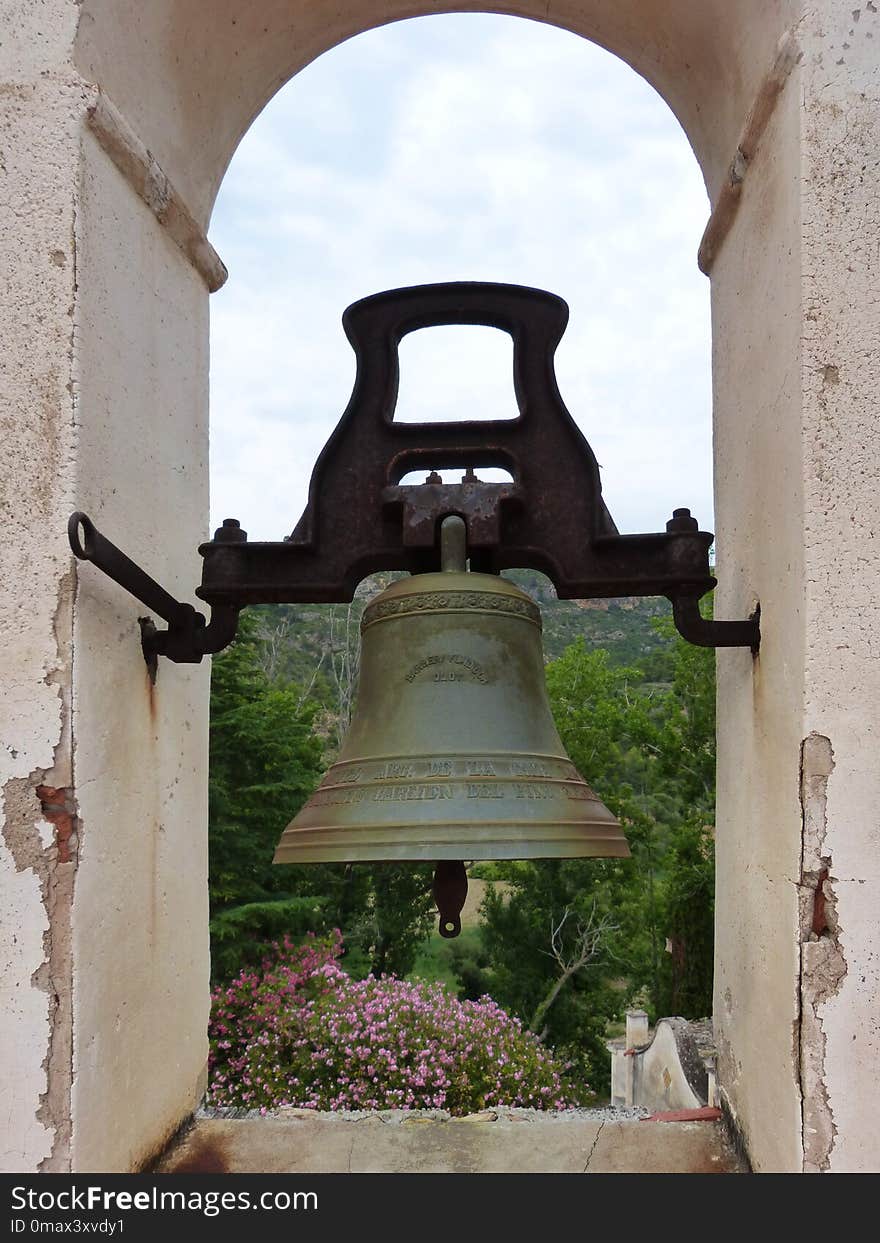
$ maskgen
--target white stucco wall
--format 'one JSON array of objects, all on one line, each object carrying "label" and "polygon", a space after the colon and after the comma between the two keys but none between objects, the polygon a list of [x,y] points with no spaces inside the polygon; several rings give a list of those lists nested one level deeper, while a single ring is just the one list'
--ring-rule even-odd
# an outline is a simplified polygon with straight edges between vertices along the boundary
[{"label": "white stucco wall", "polygon": [[114,539],[148,564],[162,548],[156,575],[184,596],[199,581],[197,546],[207,527],[207,291],[187,261],[95,144],[85,120],[95,90],[74,69],[72,55],[81,6],[73,0],[48,0],[38,5],[3,0],[0,48],[0,242],[4,335],[0,405],[5,452],[0,461],[5,530],[0,581],[3,836],[0,848],[0,1013],[0,1169],[129,1169],[153,1151],[197,1103],[207,1053],[208,965],[206,873],[207,666],[162,678],[150,695],[139,649],[138,606],[88,567],[81,568],[74,639],[75,570],[65,531],[72,509],[87,509]]},{"label": "white stucco wall", "polygon": [[[207,1054],[208,980],[207,877],[207,693],[209,665],[175,666],[163,660],[153,687],[140,654],[139,615],[147,611],[91,565],[80,566],[75,629],[74,723],[79,810],[84,827],[73,915],[75,977],[73,1166],[78,1170],[128,1169],[144,1159],[198,1102]],[[191,600],[202,569],[196,546],[207,537],[207,298],[204,284],[89,132],[85,130],[77,246],[80,267],[90,278],[81,285],[76,310],[78,401],[77,507],[179,598]]]},{"label": "white stucco wall", "polygon": [[741,658],[719,657],[719,820],[718,824],[716,1018],[721,1086],[759,1170],[869,1171],[877,1168],[876,1095],[869,1087],[880,1046],[877,909],[880,774],[876,707],[880,693],[876,608],[880,587],[872,548],[880,517],[876,484],[880,444],[877,426],[878,232],[880,29],[877,6],[848,7],[826,2],[806,5],[796,30],[803,55],[749,173],[739,215],[713,271],[717,520],[723,577],[717,604],[725,614],[746,589],[761,599],[763,643],[750,684]]},{"label": "white stucco wall", "polygon": [[489,11],[529,17],[568,29],[616,53],[653,84],[679,119],[693,146],[713,198],[731,160],[744,113],[769,63],[776,39],[795,18],[798,3],[790,0],[651,0],[552,0],[509,0],[491,5],[482,0],[251,0],[212,0],[209,23],[202,0],[96,0],[83,0],[83,17],[78,34],[77,63],[87,79],[100,82],[114,100],[121,105],[199,220],[206,223],[229,159],[250,123],[280,87],[322,52],[365,30],[391,21],[435,13]]},{"label": "white stucco wall", "polygon": [[803,299],[802,387],[804,396],[805,734],[828,738],[833,758],[823,816],[805,845],[829,871],[825,885],[827,933],[805,940],[803,967],[803,1031],[811,1038],[803,1068],[819,1080],[805,1117],[806,1169],[875,1171],[880,1167],[874,1069],[880,1057],[880,742],[880,650],[878,544],[880,532],[880,249],[880,4],[838,5],[825,0],[806,5],[804,87],[809,104],[803,119],[802,175]]},{"label": "white stucco wall", "polygon": [[[67,721],[70,687],[71,579],[64,527],[73,487],[72,311],[75,278],[73,245],[81,88],[70,59],[79,11],[74,0],[50,0],[39,6],[7,2],[2,5],[3,37],[0,43],[0,256],[3,347],[0,351],[0,485],[4,530],[0,546],[0,682],[0,785],[3,807],[3,833],[0,842],[0,1015],[0,1171],[53,1167],[53,1145],[63,1153],[69,1121],[69,911],[73,863],[59,863],[53,826],[44,819],[36,788],[71,786],[71,761]],[[68,1074],[55,1077],[51,1094],[47,1074],[50,1062],[63,1067],[65,1056]]]},{"label": "white stucco wall", "polygon": [[795,1170],[800,1167],[801,1119],[796,1057],[799,955],[797,879],[801,852],[799,772],[803,719],[803,586],[800,349],[801,336],[800,173],[800,69],[796,67],[781,97],[747,177],[738,216],[712,270],[714,427],[717,554],[720,575],[714,612],[721,617],[745,616],[760,600],[762,641],[758,659],[745,650],[717,655],[718,787],[716,837],[716,969],[714,1006],[719,1079],[758,1169]]}]

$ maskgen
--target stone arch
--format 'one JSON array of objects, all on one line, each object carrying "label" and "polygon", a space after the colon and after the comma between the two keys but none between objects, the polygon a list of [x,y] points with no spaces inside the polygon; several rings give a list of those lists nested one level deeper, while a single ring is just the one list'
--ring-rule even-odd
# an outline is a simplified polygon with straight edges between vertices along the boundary
[{"label": "stone arch", "polygon": [[198,221],[205,224],[229,158],[253,119],[273,95],[302,68],[331,47],[372,27],[412,17],[455,12],[497,12],[551,23],[599,44],[626,61],[653,85],[679,119],[701,165],[711,197],[715,198],[734,150],[744,116],[768,67],[768,56],[790,19],[790,5],[750,0],[734,9],[720,0],[695,6],[684,0],[664,0],[647,8],[637,0],[612,4],[575,0],[549,5],[539,0],[494,4],[451,0],[350,0],[292,5],[282,0],[242,6],[231,0],[217,0],[208,14],[198,0],[162,0],[146,8],[132,0],[85,0],[77,36],[76,62],[84,77],[101,85],[120,108],[180,192]]},{"label": "stone arch", "polygon": [[880,696],[870,625],[880,571],[864,559],[878,504],[865,464],[880,454],[880,431],[869,419],[877,388],[864,364],[877,316],[864,223],[876,217],[878,177],[877,6],[852,11],[829,0],[704,0],[565,0],[497,5],[369,0],[215,0],[51,0],[17,9],[1,52],[12,138],[4,153],[8,182],[31,208],[0,229],[9,292],[6,353],[16,463],[51,462],[52,470],[6,471],[21,536],[3,548],[3,582],[35,584],[26,621],[13,599],[6,655],[13,669],[15,742],[4,757],[6,823],[2,878],[19,928],[4,971],[15,1020],[7,1063],[21,1093],[8,1169],[128,1169],[146,1161],[195,1105],[203,1082],[207,988],[205,802],[207,670],[175,668],[150,688],[137,654],[136,608],[86,566],[73,575],[63,529],[71,509],[82,508],[182,598],[191,594],[207,517],[207,286],[221,278],[203,234],[226,163],[253,116],[293,73],[334,43],[381,23],[427,13],[492,10],[550,21],[607,47],[652,83],[679,118],[701,165],[714,209],[703,260],[712,277],[716,507],[723,616],[745,616],[760,598],[764,639],[758,662],[738,651],[720,659],[717,1004],[720,1091],[758,1169],[869,1169],[877,1164],[872,1095],[858,1089],[859,1058],[876,1040],[876,853],[870,841],[880,785],[870,746],[874,708]]}]

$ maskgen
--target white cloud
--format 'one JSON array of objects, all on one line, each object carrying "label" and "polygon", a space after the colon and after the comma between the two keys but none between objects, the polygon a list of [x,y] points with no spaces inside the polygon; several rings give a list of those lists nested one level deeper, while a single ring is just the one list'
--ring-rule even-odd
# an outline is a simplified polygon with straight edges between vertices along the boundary
[{"label": "white cloud", "polygon": [[[499,280],[548,288],[570,302],[571,323],[556,356],[560,390],[601,461],[606,502],[622,531],[661,529],[673,506],[690,505],[705,527],[712,527],[708,284],[696,269],[695,252],[708,210],[700,172],[674,117],[649,86],[613,56],[563,31],[511,18],[463,15],[422,19],[373,30],[319,58],[276,96],[244,138],[223,184],[212,224],[212,240],[231,269],[229,283],[212,301],[212,493],[215,519],[234,513],[254,538],[279,538],[293,527],[304,504],[311,465],[348,400],[355,367],[339,318],[347,303],[385,288],[448,279]],[[402,346],[402,401],[427,417],[460,418],[513,407],[507,338],[489,349],[491,330],[457,329],[432,346],[425,331]]]}]

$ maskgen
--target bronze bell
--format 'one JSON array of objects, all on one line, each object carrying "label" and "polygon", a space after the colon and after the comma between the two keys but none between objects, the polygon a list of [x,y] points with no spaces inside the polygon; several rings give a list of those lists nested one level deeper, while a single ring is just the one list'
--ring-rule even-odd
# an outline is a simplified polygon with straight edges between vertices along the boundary
[{"label": "bronze bell", "polygon": [[601,856],[628,857],[630,852],[618,821],[582,779],[566,754],[552,718],[545,684],[539,608],[528,595],[502,576],[466,572],[465,523],[452,516],[441,527],[442,572],[416,575],[396,582],[370,603],[363,613],[359,693],[353,719],[337,761],[281,837],[273,862],[431,861],[438,864],[433,883],[443,936],[457,936],[467,888],[463,861]]}]

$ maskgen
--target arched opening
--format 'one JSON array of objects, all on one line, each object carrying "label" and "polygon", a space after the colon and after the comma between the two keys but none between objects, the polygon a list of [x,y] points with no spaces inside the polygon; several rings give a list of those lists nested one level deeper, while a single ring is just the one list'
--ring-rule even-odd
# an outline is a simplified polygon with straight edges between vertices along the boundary
[{"label": "arched opening", "polygon": [[[711,525],[708,286],[694,264],[694,246],[708,209],[700,175],[679,125],[650,87],[621,62],[566,32],[498,16],[427,17],[364,34],[317,59],[276,96],[253,125],[228,169],[214,212],[211,237],[233,273],[212,304],[215,332],[212,379],[215,522],[235,511],[253,538],[278,538],[304,505],[309,471],[348,397],[354,361],[338,322],[346,302],[388,286],[458,277],[544,285],[569,300],[573,315],[558,358],[559,381],[569,406],[602,461],[605,497],[622,531],[659,531],[674,506],[685,501]],[[672,692],[673,662],[650,623],[658,603],[630,600],[592,611],[558,600],[531,576],[547,601],[548,658],[559,660],[580,632],[588,647],[611,648],[611,669],[574,651],[554,675],[561,706],[567,678],[581,679],[584,702],[611,703],[621,736],[592,736],[582,712],[569,744],[582,756],[604,749],[608,773],[591,768],[584,775],[598,790],[651,780],[650,766],[634,761],[638,723],[625,710],[628,691],[645,682],[645,701]],[[417,332],[402,343],[399,411],[422,420],[511,416],[510,338],[491,330],[458,328]],[[315,608],[264,611],[264,649],[280,685],[321,696],[321,718],[336,744],[337,717],[349,717],[357,635],[345,606],[319,635]],[[636,850],[645,876],[636,885],[653,941],[638,971],[653,983],[652,1010],[694,1008],[673,988],[665,1007],[659,997],[665,929],[654,897],[671,828],[657,811],[667,794],[643,790],[635,801],[620,792],[619,814],[643,818],[656,841]],[[415,959],[390,954],[375,930],[359,968],[451,972],[450,959],[423,945]],[[561,926],[580,885],[614,886],[599,868],[559,880],[538,922]],[[600,1091],[609,1067],[600,1022],[581,997],[567,1024],[576,1045],[578,1014],[590,1028],[590,1079]],[[556,983],[550,970],[519,1002],[519,1019],[548,1024],[541,997]],[[475,939],[456,986],[491,991],[491,974],[475,960],[483,951]],[[237,909],[226,907],[216,917],[219,954],[229,964]],[[344,896],[345,938],[358,945],[355,885]],[[413,922],[372,906],[373,921],[393,918],[398,937],[414,936]],[[297,807],[277,808],[276,838]],[[705,658],[704,700],[712,698],[711,657]],[[398,901],[421,902],[425,895],[412,886]],[[446,335],[434,355],[415,347]],[[304,890],[282,895],[285,902],[315,896]],[[255,933],[239,921],[242,946]]]},{"label": "arched opening", "polygon": [[[212,216],[211,237],[233,275],[212,300],[212,525],[235,512],[253,538],[273,539],[292,526],[304,506],[310,468],[349,398],[355,359],[339,323],[347,303],[384,288],[454,279],[507,281],[546,288],[566,299],[572,314],[555,359],[560,389],[602,464],[603,493],[620,531],[659,531],[676,505],[688,505],[706,530],[712,528],[709,287],[693,259],[708,208],[698,167],[674,118],[644,81],[598,47],[545,24],[472,14],[396,23],[349,39],[305,68],[269,103],[237,150]],[[395,418],[511,417],[510,337],[486,328],[442,328],[412,333],[401,342],[401,381]]]},{"label": "arched opening", "polygon": [[[198,576],[197,545],[207,528],[207,299],[204,279],[162,215],[164,199],[142,191],[172,186],[196,230],[204,228],[227,163],[253,118],[287,80],[331,45],[396,18],[481,5],[322,3],[217,1],[208,24],[197,0],[161,0],[155,5],[88,0],[80,7],[75,62],[80,74],[114,103],[145,154],[140,189],[87,128],[77,138],[78,319],[76,396],[80,501],[101,506],[134,554],[167,547],[167,578],[183,595]],[[757,597],[777,618],[782,642],[762,655],[757,678],[747,655],[726,660],[719,770],[724,789],[724,943],[718,987],[727,1081],[737,1109],[778,1168],[794,1168],[801,1154],[800,1088],[790,1040],[798,1003],[797,895],[783,881],[797,872],[801,844],[798,793],[804,678],[801,392],[802,290],[799,262],[801,118],[792,90],[781,94],[764,153],[752,165],[753,184],[713,273],[717,518],[726,616],[745,616]],[[73,1053],[56,1068],[72,1100],[76,1168],[97,1168],[144,1157],[199,1097],[206,1004],[204,919],[205,671],[184,670],[149,695],[130,659],[127,613],[117,598],[102,621],[92,584],[83,574],[76,616],[77,778],[81,823],[94,834],[80,861],[72,917],[73,961],[81,963],[74,997]],[[567,6],[558,23],[619,55],[658,89],[688,133],[714,204],[790,14],[788,5],[706,3],[700,7],[662,0],[648,9],[638,0],[606,6],[585,1]],[[509,12],[545,20],[547,6],[527,0],[505,6]],[[105,706],[111,691],[127,709],[108,725]],[[140,1072],[145,1048],[163,1073],[149,1081]],[[167,1031],[154,1032],[158,1004],[174,1011]],[[127,895],[117,910],[101,900],[108,891]],[[124,952],[128,972],[111,971],[108,962]],[[96,946],[102,947],[101,970],[91,970]]]}]

